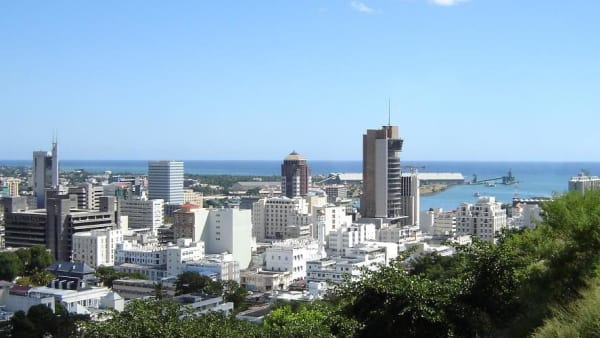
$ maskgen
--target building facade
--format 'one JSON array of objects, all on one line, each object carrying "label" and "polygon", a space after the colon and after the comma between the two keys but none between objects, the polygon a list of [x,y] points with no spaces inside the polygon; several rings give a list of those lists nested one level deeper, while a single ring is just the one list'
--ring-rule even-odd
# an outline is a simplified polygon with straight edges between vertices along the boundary
[{"label": "building facade", "polygon": [[123,242],[123,234],[121,230],[117,229],[103,229],[101,230],[95,230],[88,232],[81,232],[73,235],[73,254],[72,252],[73,261],[78,262],[84,262],[94,268],[101,266],[113,266],[115,261],[115,251],[117,243]]},{"label": "building facade", "polygon": [[301,155],[294,151],[286,156],[281,167],[281,180],[282,178],[281,186],[282,196],[287,196],[289,199],[297,196],[306,196],[311,183],[310,169],[308,167],[306,159]]},{"label": "building facade", "polygon": [[58,143],[53,142],[51,152],[43,151],[33,151],[32,176],[33,190],[37,199],[37,208],[45,208],[46,191],[49,189],[54,189],[58,188],[59,182]]},{"label": "building facade", "polygon": [[146,228],[150,229],[154,232],[164,224],[164,202],[162,199],[140,200],[130,199],[132,200],[119,200],[119,204],[120,214],[124,216],[128,216],[129,228],[132,229],[142,229]]},{"label": "building facade", "polygon": [[574,176],[570,178],[568,186],[568,191],[578,191],[584,194],[586,190],[592,189],[596,189],[600,187],[600,178],[597,176],[591,176],[586,174],[582,172],[578,176]]},{"label": "building facade", "polygon": [[456,219],[457,235],[473,235],[482,240],[494,241],[496,234],[500,232],[502,228],[507,227],[507,217],[506,210],[502,209],[502,203],[496,202],[495,197],[481,196],[476,204],[462,203],[458,209]]},{"label": "building facade", "polygon": [[178,204],[180,205],[184,203],[183,183],[184,179],[184,163],[181,161],[150,161],[148,164],[148,199],[163,199],[165,203],[172,204]]},{"label": "building facade", "polygon": [[401,174],[400,159],[398,153],[402,150],[403,140],[399,138],[397,126],[384,126],[380,129],[374,130],[367,130],[367,133],[363,135],[363,193],[361,197],[360,211],[362,217],[369,218],[388,218],[393,220],[400,218],[403,214],[401,208],[402,201],[401,196]]}]

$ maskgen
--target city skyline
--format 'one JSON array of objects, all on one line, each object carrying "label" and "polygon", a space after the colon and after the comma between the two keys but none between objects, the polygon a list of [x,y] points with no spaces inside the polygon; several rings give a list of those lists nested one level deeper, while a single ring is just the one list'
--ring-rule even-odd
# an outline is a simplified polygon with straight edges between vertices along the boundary
[{"label": "city skyline", "polygon": [[403,161],[598,161],[600,136],[594,129],[600,104],[593,90],[600,85],[600,47],[595,35],[600,26],[595,17],[600,5],[590,1],[545,1],[543,5],[533,2],[468,0],[313,1],[274,3],[121,2],[109,1],[100,3],[42,2],[0,4],[0,40],[4,52],[0,57],[0,101],[0,114],[7,122],[3,131],[5,141],[0,146],[0,159],[30,160],[32,151],[47,149],[56,133],[61,147],[61,159],[102,160],[279,160],[295,149],[309,160],[361,160],[362,132],[388,124],[388,102],[391,101],[391,120],[406,143],[400,156]]}]

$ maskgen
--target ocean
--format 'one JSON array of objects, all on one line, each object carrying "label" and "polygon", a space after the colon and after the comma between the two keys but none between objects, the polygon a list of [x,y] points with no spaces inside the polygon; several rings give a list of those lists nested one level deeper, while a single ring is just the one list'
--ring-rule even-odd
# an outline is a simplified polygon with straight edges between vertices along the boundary
[{"label": "ocean", "polygon": [[[515,195],[523,198],[534,197],[549,197],[556,193],[561,193],[567,190],[569,177],[577,175],[583,169],[593,175],[600,173],[600,162],[453,162],[431,161],[402,161],[403,165],[419,167],[426,167],[420,172],[455,172],[462,173],[467,181],[472,180],[472,175],[476,174],[479,180],[504,176],[511,170],[518,183],[511,185],[497,184],[494,188],[483,185],[467,185],[455,186],[433,195],[421,197],[420,210],[432,208],[454,209],[462,202],[474,202],[478,199],[473,194],[478,193],[482,196],[494,196],[498,201],[510,203]],[[206,161],[190,160],[184,162],[186,174],[213,175],[224,175],[263,176],[280,174],[281,161]],[[100,173],[109,170],[115,173],[145,174],[147,170],[147,161],[139,160],[130,161],[126,160],[62,160],[59,167],[64,171],[82,169],[88,172]],[[333,172],[362,172],[362,161],[308,161],[313,175],[319,174],[326,175]],[[0,165],[31,167],[31,160],[0,160]]]}]

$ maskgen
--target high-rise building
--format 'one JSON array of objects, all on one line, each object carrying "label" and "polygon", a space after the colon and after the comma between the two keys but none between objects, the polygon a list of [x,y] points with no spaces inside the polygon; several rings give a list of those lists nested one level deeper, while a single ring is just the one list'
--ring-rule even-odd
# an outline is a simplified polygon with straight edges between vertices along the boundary
[{"label": "high-rise building", "polygon": [[416,171],[411,173],[403,173],[401,177],[401,206],[402,212],[406,218],[402,219],[400,223],[402,225],[410,226],[419,225],[420,221],[420,202],[419,179]]},{"label": "high-rise building", "polygon": [[361,197],[361,215],[365,218],[387,218],[393,221],[404,216],[401,209],[402,200],[401,199],[401,172],[400,159],[398,153],[402,150],[403,140],[399,138],[397,126],[384,126],[380,129],[374,130],[367,130],[367,133],[363,135],[363,193]]},{"label": "high-rise building", "polygon": [[164,224],[164,201],[161,199],[157,199],[153,200],[119,200],[119,210],[121,215],[128,216],[129,229],[150,229],[153,233]]},{"label": "high-rise building", "polygon": [[100,185],[94,185],[90,183],[81,183],[74,187],[68,187],[68,195],[77,195],[77,208],[80,209],[95,210],[99,210],[100,204],[100,199],[104,194],[104,187]]},{"label": "high-rise building", "polygon": [[148,164],[148,199],[162,199],[169,204],[183,204],[184,200],[183,186],[184,176],[184,163],[181,161],[150,161]]},{"label": "high-rise building", "polygon": [[311,183],[310,171],[305,158],[294,151],[286,156],[281,167],[281,177],[282,195],[291,198],[298,196],[306,196],[308,192],[308,189]]},{"label": "high-rise building", "polygon": [[37,199],[37,208],[45,208],[46,192],[49,189],[57,189],[59,184],[58,150],[58,146],[57,142],[53,142],[52,150],[51,152],[43,151],[33,151],[33,157],[32,172],[33,190]]}]

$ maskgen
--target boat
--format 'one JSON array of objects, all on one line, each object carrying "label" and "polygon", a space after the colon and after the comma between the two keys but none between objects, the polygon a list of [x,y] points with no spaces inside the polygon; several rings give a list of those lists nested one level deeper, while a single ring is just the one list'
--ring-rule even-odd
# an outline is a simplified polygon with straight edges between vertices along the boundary
[{"label": "boat", "polygon": [[487,182],[486,185],[488,187],[495,187],[496,185],[496,183],[494,182]]},{"label": "boat", "polygon": [[475,197],[479,197],[482,195],[478,192],[474,192],[473,195]]}]

